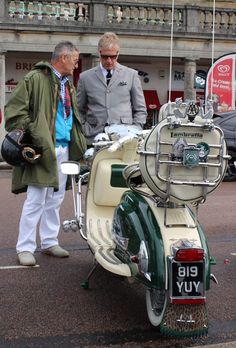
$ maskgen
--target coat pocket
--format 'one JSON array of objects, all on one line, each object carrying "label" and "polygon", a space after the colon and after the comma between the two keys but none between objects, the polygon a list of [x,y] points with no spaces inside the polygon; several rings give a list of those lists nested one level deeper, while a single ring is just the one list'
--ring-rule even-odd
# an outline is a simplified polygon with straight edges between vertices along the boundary
[{"label": "coat pocket", "polygon": [[121,124],[126,124],[130,125],[134,122],[133,121],[132,117],[129,117],[125,116],[127,117],[122,117],[120,118],[121,122]]}]

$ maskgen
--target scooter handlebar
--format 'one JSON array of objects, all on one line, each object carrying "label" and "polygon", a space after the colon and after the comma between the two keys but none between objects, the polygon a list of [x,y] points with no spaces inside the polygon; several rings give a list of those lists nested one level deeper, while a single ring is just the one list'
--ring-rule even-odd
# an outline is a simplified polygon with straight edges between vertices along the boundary
[{"label": "scooter handlebar", "polygon": [[[102,147],[100,148],[109,146],[108,151],[113,152],[117,151],[117,150],[123,146],[123,144],[127,143],[131,141],[140,137],[145,137],[146,134],[150,132],[150,130],[138,130],[134,128],[137,132],[135,134],[135,130],[134,132],[126,132],[126,134],[117,132],[116,134],[116,138],[119,137],[121,137],[117,140],[99,140],[93,143],[92,145],[97,148]],[[110,134],[110,137],[116,133],[114,132]],[[125,127],[123,130],[124,131]]]},{"label": "scooter handlebar", "polygon": [[111,145],[115,142],[113,141],[98,141],[98,142],[91,144],[95,147],[104,147],[110,145]]},{"label": "scooter handlebar", "polygon": [[119,149],[119,148],[123,146],[122,145],[131,141],[135,138],[139,137],[138,136],[134,134],[131,134],[127,135],[114,142],[108,149],[109,152],[114,152]]}]

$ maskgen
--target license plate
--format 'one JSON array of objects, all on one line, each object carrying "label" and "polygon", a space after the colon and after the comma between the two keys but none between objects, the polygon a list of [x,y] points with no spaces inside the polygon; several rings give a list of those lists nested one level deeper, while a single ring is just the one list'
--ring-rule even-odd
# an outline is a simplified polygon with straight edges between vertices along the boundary
[{"label": "license plate", "polygon": [[204,277],[204,262],[193,262],[189,263],[185,262],[181,262],[172,261],[171,266],[172,272],[171,276],[172,290],[172,298],[202,298],[205,296]]}]

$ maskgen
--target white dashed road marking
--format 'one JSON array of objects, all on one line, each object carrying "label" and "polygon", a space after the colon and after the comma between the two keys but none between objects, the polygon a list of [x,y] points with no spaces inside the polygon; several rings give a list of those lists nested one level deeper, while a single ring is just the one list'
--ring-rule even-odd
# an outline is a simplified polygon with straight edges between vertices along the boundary
[{"label": "white dashed road marking", "polygon": [[39,265],[31,266],[26,266],[20,265],[18,266],[0,266],[0,270],[7,269],[16,269],[27,268],[31,268],[40,267]]}]

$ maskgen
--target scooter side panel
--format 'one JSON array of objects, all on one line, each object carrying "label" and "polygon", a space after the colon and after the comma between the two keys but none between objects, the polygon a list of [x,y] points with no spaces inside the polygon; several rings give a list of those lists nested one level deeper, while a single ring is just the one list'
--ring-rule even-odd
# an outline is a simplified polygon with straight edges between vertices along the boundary
[{"label": "scooter side panel", "polygon": [[[206,290],[209,290],[210,288],[210,284],[211,266],[211,257],[209,247],[201,224],[197,221],[197,228],[198,232],[201,242],[203,248],[205,252],[205,280]],[[194,213],[189,208],[189,210],[193,217],[194,219]]]},{"label": "scooter side panel", "polygon": [[205,252],[205,272],[206,290],[209,290],[210,288],[210,284],[211,266],[211,258],[209,249],[206,238],[205,237],[204,233],[200,224],[198,224],[197,227],[200,237],[202,244],[202,246]]},{"label": "scooter side panel", "polygon": [[205,278],[206,290],[210,289],[209,288],[210,274],[210,259],[208,246],[202,229],[199,223],[195,218],[193,213],[188,206],[184,206],[179,208],[168,208],[167,213],[166,222],[173,226],[169,227],[164,224],[165,216],[164,218],[165,211],[163,207],[156,207],[150,199],[146,198],[145,199],[149,204],[155,218],[157,222],[158,221],[162,236],[165,253],[166,256],[171,256],[171,245],[175,242],[182,239],[186,239],[194,242],[195,244],[204,249],[205,253],[205,272],[204,270]]},{"label": "scooter side panel", "polygon": [[[165,288],[165,260],[162,237],[159,226],[147,202],[138,194],[131,191],[126,191],[123,196],[120,203],[115,210],[114,215],[112,231],[119,237],[126,239],[127,243],[127,247],[123,247],[117,244],[115,253],[124,263],[128,263],[133,275],[140,280],[146,285],[163,289]],[[144,241],[148,252],[148,272],[150,275],[150,281],[145,277],[138,264],[134,262],[138,258],[135,258],[139,253],[141,241]]]}]

